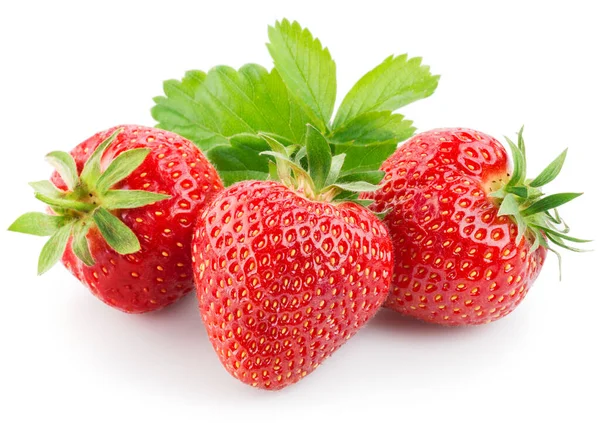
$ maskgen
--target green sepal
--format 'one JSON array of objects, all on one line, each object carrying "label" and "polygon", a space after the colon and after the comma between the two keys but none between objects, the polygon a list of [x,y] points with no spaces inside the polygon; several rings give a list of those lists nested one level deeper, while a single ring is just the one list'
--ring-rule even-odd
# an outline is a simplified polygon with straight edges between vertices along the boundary
[{"label": "green sepal", "polygon": [[71,221],[72,220],[64,216],[56,216],[38,212],[30,212],[24,214],[15,220],[8,229],[10,231],[39,236],[51,236],[59,229]]},{"label": "green sepal", "polygon": [[546,196],[523,210],[521,210],[521,214],[526,217],[531,215],[540,213],[554,209],[582,195],[582,193],[560,193]]},{"label": "green sepal", "polygon": [[592,240],[578,238],[566,235],[564,232],[561,232],[547,226],[537,225],[534,224],[533,226],[541,230],[545,233],[549,233],[554,236],[557,237],[561,238],[565,240],[577,243],[585,243],[592,242]]},{"label": "green sepal", "polygon": [[338,180],[345,158],[345,154],[341,153],[332,157],[331,162],[330,169],[324,184],[326,186],[330,185],[334,183]]},{"label": "green sepal", "polygon": [[77,168],[75,161],[71,155],[65,152],[59,151],[55,151],[46,155],[46,159],[56,170],[67,186],[69,190],[74,190],[78,183],[79,179]]},{"label": "green sepal", "polygon": [[87,237],[86,237],[88,233],[91,226],[91,223],[86,220],[83,220],[76,223],[73,228],[73,236],[72,245],[73,253],[87,266],[92,266],[96,263],[90,252]]},{"label": "green sepal", "polygon": [[122,153],[113,160],[102,174],[101,174],[96,183],[96,188],[99,194],[103,194],[116,184],[128,176],[141,165],[150,152],[150,148],[140,148],[126,151]]},{"label": "green sepal", "polygon": [[37,199],[54,208],[66,209],[70,209],[83,212],[87,211],[91,211],[95,206],[92,204],[65,198],[52,198],[38,192],[37,191],[34,195]]},{"label": "green sepal", "polygon": [[[499,205],[498,216],[508,215],[519,226],[516,241],[518,245],[526,234],[532,241],[530,250],[534,251],[541,246],[559,255],[557,251],[550,247],[550,242],[555,246],[575,251],[584,251],[569,245],[564,241],[580,243],[590,241],[573,237],[567,235],[569,228],[559,214],[558,207],[580,196],[582,193],[559,193],[545,196],[540,187],[554,180],[562,168],[566,157],[567,150],[565,150],[533,180],[527,179],[525,174],[527,165],[525,154],[526,150],[523,135],[523,127],[518,134],[518,146],[507,138],[507,142],[511,150],[513,161],[513,173],[508,183],[497,190],[488,194],[490,198],[497,199]],[[562,229],[556,227],[555,225],[562,225]]]},{"label": "green sepal", "polygon": [[53,183],[47,180],[38,181],[29,183],[29,184],[34,190],[34,191],[43,195],[46,197],[55,198],[63,198],[66,192],[58,189]]},{"label": "green sepal", "polygon": [[509,138],[505,137],[506,140],[511,150],[513,159],[513,172],[510,179],[507,184],[507,186],[512,186],[524,183],[526,172],[526,165],[525,158],[522,152],[517,145],[514,144]]},{"label": "green sepal", "polygon": [[132,254],[140,250],[141,246],[137,237],[129,227],[103,207],[99,207],[94,212],[92,217],[107,244],[118,253],[123,255],[128,254]]},{"label": "green sepal", "polygon": [[331,168],[332,156],[328,141],[318,129],[309,124],[307,125],[306,140],[306,152],[307,156],[309,173],[314,183],[316,190],[319,191],[325,184]]},{"label": "green sepal", "polygon": [[43,247],[40,254],[38,262],[38,276],[49,270],[63,255],[69,239],[73,224],[70,223],[59,228],[50,238]]},{"label": "green sepal", "polygon": [[341,182],[337,182],[325,188],[324,191],[325,191],[333,187],[337,188],[344,191],[357,192],[372,192],[376,191],[381,188],[377,185],[372,184],[365,181],[357,181],[353,182],[346,182],[348,183]]},{"label": "green sepal", "polygon": [[98,146],[87,160],[81,173],[80,178],[90,189],[95,188],[96,182],[100,176],[101,172],[101,160],[104,153],[117,136],[122,130],[122,128],[118,128],[105,140]]},{"label": "green sepal", "polygon": [[140,190],[111,190],[106,192],[102,198],[102,206],[108,210],[125,209],[138,208],[171,198],[171,196],[157,193]]},{"label": "green sepal", "polygon": [[547,184],[555,179],[558,175],[562,169],[562,167],[566,158],[568,149],[566,149],[553,161],[535,178],[528,184],[532,187],[540,187]]}]

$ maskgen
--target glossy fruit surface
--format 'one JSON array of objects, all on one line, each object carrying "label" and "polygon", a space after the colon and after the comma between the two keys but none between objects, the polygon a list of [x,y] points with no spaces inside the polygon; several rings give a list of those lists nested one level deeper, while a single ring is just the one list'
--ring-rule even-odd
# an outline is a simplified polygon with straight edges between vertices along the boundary
[{"label": "glossy fruit surface", "polygon": [[395,257],[394,276],[386,306],[407,315],[431,322],[447,325],[470,325],[490,322],[508,314],[522,301],[539,273],[546,255],[546,250],[543,246],[532,251],[533,238],[528,233],[517,242],[518,228],[510,216],[499,216],[498,200],[489,196],[509,180],[511,172],[506,150],[496,139],[477,131],[457,128],[435,130],[419,134],[403,144],[381,167],[386,173],[379,191],[365,195],[376,202],[371,206],[374,211],[391,210],[384,219],[391,235]]},{"label": "glossy fruit surface", "polygon": [[265,389],[280,389],[297,381],[308,374],[358,331],[375,313],[387,296],[392,270],[391,244],[383,224],[365,208],[353,203],[332,204],[308,199],[277,182],[245,181],[232,186],[219,194],[198,220],[193,243],[194,270],[201,313],[214,348],[226,369],[242,382]]}]

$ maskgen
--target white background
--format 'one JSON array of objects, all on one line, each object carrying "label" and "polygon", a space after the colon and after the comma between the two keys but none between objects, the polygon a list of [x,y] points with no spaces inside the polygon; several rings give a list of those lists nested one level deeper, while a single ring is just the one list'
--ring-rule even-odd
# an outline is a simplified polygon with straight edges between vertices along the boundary
[{"label": "white background", "polygon": [[419,55],[442,77],[436,95],[403,110],[421,130],[444,126],[469,126],[496,136],[513,135],[524,122],[532,174],[569,146],[566,168],[550,189],[583,191],[587,194],[564,208],[563,213],[579,236],[600,239],[597,221],[600,90],[599,27],[593,1],[539,2],[374,1],[350,2],[305,1],[199,1],[117,2],[5,1],[0,7],[0,137],[2,197],[0,211],[0,422],[180,421],[319,421],[368,420],[440,422],[545,419],[552,417],[564,421],[598,422],[598,382],[600,378],[598,336],[600,285],[597,253],[564,253],[563,280],[558,280],[556,259],[550,258],[526,301],[513,314],[496,323],[476,328],[448,329],[417,323],[385,310],[313,374],[296,385],[279,392],[260,391],[241,384],[226,373],[209,345],[193,295],[162,312],[140,316],[125,315],[100,303],[60,266],[38,279],[35,274],[37,255],[45,240],[4,231],[24,211],[40,210],[26,182],[47,177],[50,171],[42,156],[53,149],[70,149],[95,132],[120,123],[154,124],[149,112],[153,96],[161,94],[161,82],[194,68],[207,69],[218,64],[238,66],[250,61],[272,66],[265,46],[267,25],[282,17],[299,20],[329,47],[338,65],[339,93],[344,94],[358,77],[392,53]]}]

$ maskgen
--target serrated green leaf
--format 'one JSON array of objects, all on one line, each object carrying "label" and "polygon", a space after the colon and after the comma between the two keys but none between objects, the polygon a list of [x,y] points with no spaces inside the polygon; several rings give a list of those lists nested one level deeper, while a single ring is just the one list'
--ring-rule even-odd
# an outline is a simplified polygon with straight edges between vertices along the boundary
[{"label": "serrated green leaf", "polygon": [[353,141],[355,145],[364,145],[377,142],[393,140],[400,142],[410,138],[414,133],[415,129],[412,125],[412,121],[403,119],[405,118],[399,114],[393,114],[388,111],[378,111],[374,112],[368,112],[360,115],[335,130],[332,136],[331,141],[335,143],[344,143]]},{"label": "serrated green leaf", "polygon": [[248,64],[238,70],[225,66],[214,67],[204,78],[198,73],[187,74],[181,82],[172,80],[166,82],[164,86],[166,97],[155,97],[156,106],[152,110],[153,117],[159,122],[158,127],[179,133],[192,141],[204,151],[219,145],[227,145],[231,136],[243,133],[271,132],[298,142],[303,138],[306,123],[310,120],[294,99],[289,95],[286,87],[276,70],[269,72],[259,65]]},{"label": "serrated green leaf", "polygon": [[561,193],[549,195],[541,199],[525,209],[520,212],[524,217],[533,215],[539,213],[554,209],[582,195],[582,193]]},{"label": "serrated green leaf", "polygon": [[39,193],[47,197],[54,198],[62,198],[66,193],[66,192],[58,189],[54,184],[47,180],[39,181],[28,183],[33,188],[35,192]]},{"label": "serrated green leaf", "polygon": [[397,143],[394,141],[387,141],[389,142],[376,143],[364,146],[356,146],[351,143],[334,145],[334,154],[346,153],[346,158],[342,169],[342,173],[372,170],[378,170],[382,164],[397,148]]},{"label": "serrated green leaf", "polygon": [[150,148],[139,148],[126,151],[122,153],[113,160],[99,178],[96,184],[97,191],[101,194],[105,192],[113,186],[128,176],[141,165],[150,152]]},{"label": "serrated green leaf", "polygon": [[123,209],[128,209],[141,207],[161,201],[171,198],[171,196],[157,193],[140,190],[109,190],[102,196],[101,201],[102,206],[108,210]]},{"label": "serrated green leaf", "polygon": [[72,156],[65,152],[59,151],[55,151],[46,155],[46,159],[56,170],[67,186],[69,190],[73,190],[77,184],[79,178],[76,164]]},{"label": "serrated green leaf", "polygon": [[339,154],[332,157],[330,168],[330,170],[325,181],[324,185],[327,186],[335,183],[338,179],[345,160],[345,154]]},{"label": "serrated green leaf", "polygon": [[508,186],[521,185],[523,184],[525,179],[526,173],[526,166],[525,159],[521,151],[509,138],[505,137],[508,144],[512,153],[513,165],[513,171],[510,179],[507,184]]},{"label": "serrated green leaf", "polygon": [[91,266],[95,264],[95,262],[91,254],[86,236],[90,228],[90,224],[86,221],[81,221],[74,225],[73,230],[73,235],[72,248],[75,255],[87,266]]},{"label": "serrated green leaf", "polygon": [[30,212],[24,214],[15,220],[15,222],[7,229],[10,231],[39,236],[49,236],[55,233],[60,228],[69,222],[71,220],[63,216],[56,216],[38,212]]},{"label": "serrated green leaf", "polygon": [[88,211],[92,210],[95,206],[93,204],[80,202],[81,201],[72,200],[64,198],[54,198],[46,196],[38,192],[33,195],[39,200],[52,207],[57,207],[63,209],[70,209],[80,211]]},{"label": "serrated green leaf", "polygon": [[308,29],[303,29],[298,22],[291,23],[285,19],[268,28],[270,42],[267,46],[274,61],[275,67],[291,93],[299,99],[299,103],[304,106],[309,115],[314,116],[314,122],[321,131],[325,131],[332,115],[336,97],[336,66],[327,48],[323,48],[319,39],[314,38]]},{"label": "serrated green leaf", "polygon": [[93,214],[93,219],[97,226],[101,234],[109,246],[115,250],[118,254],[132,254],[140,250],[141,247],[138,239],[131,229],[128,227],[119,219],[103,207],[98,207]]},{"label": "serrated green leaf", "polygon": [[42,249],[38,261],[38,276],[49,270],[63,255],[67,245],[73,224],[68,224],[61,227],[51,236]]},{"label": "serrated green leaf", "polygon": [[332,156],[328,141],[318,129],[311,125],[307,125],[306,140],[306,148],[309,172],[310,175],[315,185],[316,190],[319,191],[324,185],[331,168]]},{"label": "serrated green leaf", "polygon": [[540,187],[547,184],[556,178],[562,169],[567,153],[568,149],[566,149],[554,160],[534,179],[529,183],[530,186],[535,187]]},{"label": "serrated green leaf", "polygon": [[95,149],[86,162],[80,176],[81,179],[88,187],[93,188],[101,173],[101,160],[104,153],[117,136],[122,130],[122,128],[118,128],[105,140]]},{"label": "serrated green leaf", "polygon": [[418,100],[429,96],[435,91],[440,76],[432,76],[428,66],[421,66],[421,58],[416,57],[409,60],[406,55],[396,56],[389,56],[379,65],[361,78],[348,93],[342,102],[334,121],[333,128],[337,129],[364,113],[382,111],[392,111]]}]

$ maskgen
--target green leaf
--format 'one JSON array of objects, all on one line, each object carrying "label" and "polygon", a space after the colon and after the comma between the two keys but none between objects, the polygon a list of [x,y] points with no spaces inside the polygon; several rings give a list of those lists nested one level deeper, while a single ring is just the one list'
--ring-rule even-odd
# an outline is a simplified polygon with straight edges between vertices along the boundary
[{"label": "green leaf", "polygon": [[392,111],[418,100],[428,97],[434,92],[438,84],[439,76],[432,76],[428,66],[421,66],[421,58],[407,59],[407,55],[396,56],[389,56],[379,65],[361,78],[348,93],[342,102],[333,124],[334,129],[340,128],[362,114],[370,112],[385,111]]},{"label": "green leaf", "polygon": [[61,227],[51,236],[42,249],[38,261],[38,276],[49,270],[63,255],[67,245],[73,224],[68,224]]},{"label": "green leaf", "polygon": [[156,105],[152,110],[153,117],[159,122],[158,127],[178,133],[193,141],[201,150],[206,151],[216,146],[229,144],[229,137],[243,133],[271,132],[300,143],[305,132],[305,124],[310,121],[306,114],[289,93],[278,72],[274,70],[269,73],[265,68],[255,64],[248,64],[238,70],[225,66],[214,67],[206,76],[198,71],[186,74],[181,82],[171,80],[164,83],[165,97],[154,98]]},{"label": "green leaf", "polygon": [[55,168],[67,186],[69,190],[73,190],[77,184],[79,178],[76,164],[72,156],[65,152],[59,151],[55,151],[50,153],[46,156],[46,160]]},{"label": "green leaf", "polygon": [[228,139],[216,131],[210,122],[205,122],[201,103],[196,98],[197,94],[201,92],[201,87],[206,78],[206,73],[198,70],[187,71],[181,81],[171,80],[163,82],[163,89],[166,96],[154,97],[155,106],[151,110],[153,118],[160,123],[156,126],[176,133],[194,142],[201,150],[205,151],[217,145],[228,144]]},{"label": "green leaf", "polygon": [[380,187],[377,185],[373,184],[363,181],[358,181],[354,182],[350,182],[344,183],[338,182],[330,186],[332,187],[336,187],[340,189],[345,191],[356,192],[370,192],[377,191]]},{"label": "green leaf", "polygon": [[71,220],[63,216],[55,216],[37,212],[32,212],[24,214],[15,220],[15,221],[8,229],[9,231],[41,236],[49,236],[55,233],[60,228],[69,222]]},{"label": "green leaf", "polygon": [[171,198],[171,196],[157,193],[140,190],[109,190],[102,196],[101,201],[102,206],[108,210],[121,209],[128,209],[141,207]]},{"label": "green leaf", "polygon": [[541,199],[525,209],[520,212],[524,217],[529,216],[556,208],[582,195],[582,193],[561,193],[549,195]]},{"label": "green leaf", "polygon": [[554,160],[534,179],[529,183],[530,186],[535,187],[540,187],[547,184],[556,178],[560,172],[563,166],[567,153],[568,149],[566,149]]},{"label": "green leaf", "polygon": [[96,184],[97,191],[101,194],[105,192],[113,186],[128,176],[141,165],[150,152],[150,148],[139,148],[126,151],[122,153],[113,160],[99,178]]},{"label": "green leaf", "polygon": [[332,156],[328,141],[318,129],[311,125],[307,125],[306,140],[306,147],[308,163],[309,173],[315,185],[316,190],[319,191],[324,185],[331,168]]},{"label": "green leaf", "polygon": [[510,139],[505,137],[506,140],[510,148],[512,153],[513,165],[513,172],[510,179],[507,184],[508,186],[521,185],[523,184],[525,179],[526,173],[526,167],[525,158],[520,150]]},{"label": "green leaf", "polygon": [[302,28],[298,22],[291,23],[285,19],[268,29],[270,43],[267,45],[274,62],[275,67],[291,93],[299,98],[300,102],[314,119],[316,125],[321,131],[325,131],[327,127],[332,114],[336,97],[336,66],[327,48],[323,48],[320,41],[312,36],[308,30]]},{"label": "green leaf", "polygon": [[330,170],[325,181],[324,185],[327,186],[332,184],[337,181],[344,163],[345,159],[345,154],[342,153],[332,157],[330,168]]},{"label": "green leaf", "polygon": [[54,198],[62,198],[66,193],[66,192],[58,189],[54,184],[47,180],[41,180],[43,181],[32,182],[28,184],[34,189],[34,191],[47,197]]},{"label": "green leaf", "polygon": [[337,143],[344,143],[354,141],[354,145],[363,145],[378,142],[392,140],[399,142],[403,141],[411,137],[414,133],[415,129],[412,125],[412,121],[404,119],[402,115],[392,113],[388,111],[382,111],[378,112],[370,112],[362,114],[339,128],[332,135],[332,142]]},{"label": "green leaf", "polygon": [[122,128],[118,128],[105,140],[97,147],[88,159],[85,164],[80,176],[81,180],[90,188],[95,187],[96,182],[100,176],[101,172],[101,160],[104,153],[117,136],[122,130]]},{"label": "green leaf", "polygon": [[249,148],[245,148],[238,146],[217,146],[207,152],[207,157],[216,168],[224,183],[227,186],[243,180],[254,179],[265,180],[268,175],[268,160],[264,157],[260,156],[258,151]]},{"label": "green leaf", "polygon": [[379,184],[385,175],[385,171],[373,170],[374,171],[369,171],[355,172],[347,173],[343,175],[339,178],[339,182],[345,182],[364,181],[375,185]]},{"label": "green leaf", "polygon": [[73,230],[73,235],[72,248],[75,255],[87,266],[91,266],[95,264],[95,262],[90,252],[88,242],[86,236],[90,228],[90,224],[86,221],[81,221],[74,225]]},{"label": "green leaf", "polygon": [[384,161],[396,150],[397,146],[396,141],[388,141],[380,143],[376,143],[364,146],[357,146],[351,143],[334,145],[334,154],[346,153],[346,158],[341,171],[345,173],[372,170],[378,170]]},{"label": "green leaf", "polygon": [[80,211],[88,211],[92,210],[95,206],[93,204],[80,202],[81,201],[72,200],[64,198],[54,198],[46,196],[36,191],[35,197],[39,200],[53,207],[64,209],[70,209]]},{"label": "green leaf", "polygon": [[112,248],[119,254],[132,254],[140,250],[141,247],[138,239],[131,229],[128,227],[119,219],[104,208],[100,207],[93,213],[93,219],[106,242]]}]

